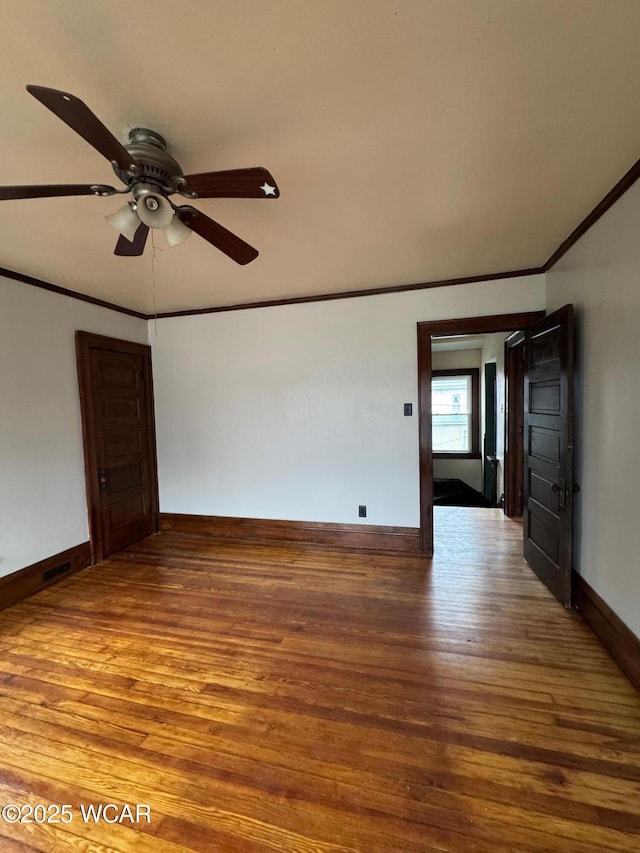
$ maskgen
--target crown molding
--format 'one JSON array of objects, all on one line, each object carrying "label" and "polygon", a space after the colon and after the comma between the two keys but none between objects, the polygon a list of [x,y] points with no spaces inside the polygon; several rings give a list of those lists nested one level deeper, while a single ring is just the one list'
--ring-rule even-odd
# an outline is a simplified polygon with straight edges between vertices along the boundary
[{"label": "crown molding", "polygon": [[155,315],[151,315],[149,319],[158,319],[252,309],[311,303],[389,294],[474,283],[539,274],[543,272],[542,267],[537,267],[518,270],[418,283],[340,292],[246,303],[241,303],[233,305],[159,313]]},{"label": "crown molding", "polygon": [[555,251],[547,260],[543,266],[541,271],[546,272],[554,266],[557,262],[619,199],[640,177],[640,158],[625,174],[571,233],[558,247]]},{"label": "crown molding", "polygon": [[541,266],[517,270],[410,284],[347,291],[281,299],[243,303],[224,306],[146,314],[74,291],[0,266],[0,275],[53,292],[145,320],[160,319],[216,313],[338,300],[430,289],[547,273],[558,261],[620,198],[640,177],[640,158],[558,247]]},{"label": "crown molding", "polygon": [[146,320],[149,320],[149,315],[103,300],[69,289],[50,283],[35,277],[2,267],[0,267],[0,275],[13,280],[17,281],[65,296],[69,297],[131,316]]}]

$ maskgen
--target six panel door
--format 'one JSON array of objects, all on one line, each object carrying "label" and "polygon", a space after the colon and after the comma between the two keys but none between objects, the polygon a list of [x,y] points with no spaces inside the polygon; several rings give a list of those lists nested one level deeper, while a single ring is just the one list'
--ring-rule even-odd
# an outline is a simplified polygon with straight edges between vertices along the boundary
[{"label": "six panel door", "polygon": [[524,555],[533,570],[565,607],[571,607],[571,582],[573,511],[573,378],[574,371],[573,307],[568,305],[551,314],[526,331],[525,342],[526,369],[524,392]]},{"label": "six panel door", "polygon": [[155,445],[149,348],[142,345],[78,333],[78,349],[85,442],[85,466],[91,511],[91,528],[95,557],[99,559],[157,531],[158,524]]}]

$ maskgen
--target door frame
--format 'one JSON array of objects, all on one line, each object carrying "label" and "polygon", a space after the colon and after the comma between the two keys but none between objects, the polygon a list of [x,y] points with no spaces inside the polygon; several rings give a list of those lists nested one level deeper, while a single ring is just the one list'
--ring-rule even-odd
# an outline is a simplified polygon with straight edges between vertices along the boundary
[{"label": "door frame", "polygon": [[84,458],[85,479],[92,563],[104,560],[104,544],[100,519],[100,490],[98,476],[96,429],[93,417],[93,392],[91,379],[90,350],[93,348],[141,356],[144,364],[144,380],[148,433],[146,437],[151,471],[150,494],[154,533],[159,532],[159,498],[152,371],[151,346],[108,337],[78,330],[76,334],[76,352]]},{"label": "door frame", "polygon": [[462,318],[417,323],[418,371],[418,411],[419,457],[420,519],[420,545],[421,553],[426,556],[433,556],[433,464],[432,441],[432,411],[431,392],[432,370],[431,338],[434,335],[483,334],[521,330],[533,325],[545,316],[545,310],[538,311]]}]

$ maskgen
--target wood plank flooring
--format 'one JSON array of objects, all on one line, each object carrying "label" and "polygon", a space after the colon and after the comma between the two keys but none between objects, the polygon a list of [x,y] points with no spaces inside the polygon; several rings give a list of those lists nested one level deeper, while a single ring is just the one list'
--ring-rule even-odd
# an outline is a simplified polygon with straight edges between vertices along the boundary
[{"label": "wood plank flooring", "polygon": [[[349,851],[416,853],[636,853],[640,848],[640,697],[577,614],[564,612],[521,560],[521,527],[494,510],[437,508],[435,559],[373,556],[289,547],[225,545],[209,538],[160,533],[0,614],[0,805],[36,806],[71,805],[70,823],[13,823],[0,819],[0,850],[7,853],[177,853],[183,851],[342,853]],[[142,804],[150,807],[150,822],[84,822],[80,808],[89,804],[118,806]]]}]

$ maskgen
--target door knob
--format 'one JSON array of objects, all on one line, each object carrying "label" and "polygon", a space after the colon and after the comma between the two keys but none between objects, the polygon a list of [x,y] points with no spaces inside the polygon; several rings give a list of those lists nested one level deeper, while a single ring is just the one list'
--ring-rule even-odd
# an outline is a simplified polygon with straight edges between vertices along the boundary
[{"label": "door knob", "polygon": [[567,491],[567,487],[566,480],[560,476],[558,484],[552,484],[551,488],[553,493],[559,493],[558,505],[560,509],[566,507]]},{"label": "door knob", "polygon": [[106,490],[108,484],[107,475],[107,470],[100,470],[98,475],[99,479],[99,486],[101,490]]}]

